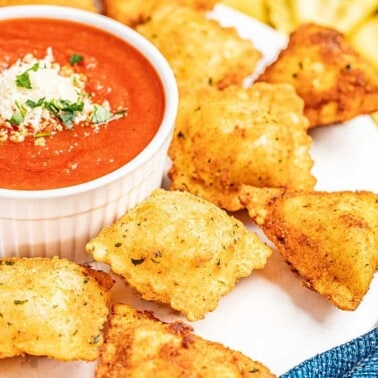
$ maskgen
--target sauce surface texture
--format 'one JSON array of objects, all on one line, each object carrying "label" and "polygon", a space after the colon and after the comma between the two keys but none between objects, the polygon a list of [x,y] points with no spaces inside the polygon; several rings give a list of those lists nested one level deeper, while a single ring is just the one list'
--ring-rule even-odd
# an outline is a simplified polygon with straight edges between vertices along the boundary
[{"label": "sauce surface texture", "polygon": [[45,145],[36,145],[33,137],[27,137],[23,143],[14,143],[8,140],[0,144],[0,188],[27,190],[51,189],[79,184],[102,176],[120,167],[132,159],[146,147],[156,133],[162,120],[165,103],[164,94],[161,82],[154,69],[144,57],[130,45],[118,38],[96,28],[68,21],[39,19],[21,19],[15,20],[0,21],[0,72],[30,53],[40,60],[44,57],[48,48],[52,48],[55,61],[63,66],[68,64],[70,57],[76,54],[83,57],[82,63],[73,65],[76,73],[83,73],[86,77],[85,89],[96,103],[108,101],[112,109],[127,109],[126,116],[101,125],[97,129],[78,125],[70,129],[65,129],[53,136],[45,138]]}]

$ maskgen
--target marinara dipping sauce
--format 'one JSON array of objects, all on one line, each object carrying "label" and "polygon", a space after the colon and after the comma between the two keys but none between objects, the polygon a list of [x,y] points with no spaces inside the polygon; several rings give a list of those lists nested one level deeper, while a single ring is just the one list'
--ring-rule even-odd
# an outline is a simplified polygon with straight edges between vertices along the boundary
[{"label": "marinara dipping sauce", "polygon": [[[0,74],[4,73],[19,62],[16,75],[8,84],[23,93],[22,101],[9,92],[0,93],[0,105],[7,102],[14,107],[12,112],[0,119],[0,188],[23,190],[35,190],[59,188],[83,183],[102,176],[124,165],[144,149],[155,135],[162,120],[165,104],[164,91],[158,75],[148,61],[132,46],[112,35],[90,26],[68,21],[30,18],[0,21]],[[32,112],[44,115],[29,135],[22,127]],[[71,83],[79,94],[77,98],[72,98]],[[40,97],[36,95],[39,84],[42,89]],[[59,78],[52,72],[59,71]],[[57,86],[52,90],[48,85]]]}]

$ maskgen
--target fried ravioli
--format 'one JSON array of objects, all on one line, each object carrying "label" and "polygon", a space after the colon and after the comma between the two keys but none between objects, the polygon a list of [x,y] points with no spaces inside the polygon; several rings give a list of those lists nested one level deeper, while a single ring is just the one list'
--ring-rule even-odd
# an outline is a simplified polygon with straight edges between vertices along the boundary
[{"label": "fried ravioli", "polygon": [[248,231],[242,223],[212,204],[188,193],[173,191],[156,190],[149,199],[140,204],[119,219],[115,224],[102,230],[100,234],[87,244],[87,251],[92,254],[95,260],[108,263],[114,272],[122,276],[145,299],[168,304],[174,309],[181,312],[191,321],[203,318],[207,312],[214,310],[220,298],[232,290],[239,278],[249,276],[253,269],[262,269],[271,253],[270,249],[263,244],[256,235]]},{"label": "fried ravioli", "polygon": [[177,80],[179,88],[186,87],[193,89],[204,86],[214,86],[222,88],[232,84],[241,84],[246,76],[252,73],[257,62],[261,57],[261,53],[256,50],[251,41],[243,39],[239,36],[234,28],[223,28],[215,21],[206,18],[205,14],[190,8],[172,4],[158,9],[146,23],[137,27],[137,31],[149,39],[162,53],[171,65]]},{"label": "fried ravioli", "polygon": [[305,286],[321,294],[342,310],[355,310],[368,290],[371,280],[378,267],[378,195],[370,192],[332,192],[284,193],[279,189],[272,189],[266,190],[244,186],[241,195],[247,206],[250,215],[260,225],[267,236],[275,245],[294,270],[298,272],[302,279]]},{"label": "fried ravioli", "polygon": [[53,258],[0,258],[0,358],[18,356],[26,354],[38,356],[46,356],[61,360],[95,360],[99,353],[99,347],[103,341],[102,328],[107,319],[108,311],[107,303],[108,293],[114,282],[108,274],[95,271],[89,268],[77,265],[65,259]]},{"label": "fried ravioli", "polygon": [[115,304],[113,308],[109,328],[96,372],[96,378],[117,377],[130,378],[134,377],[143,378],[153,377],[160,378],[198,377],[207,378],[240,378],[247,377],[266,378],[275,376],[267,368],[260,363],[252,360],[240,352],[232,350],[219,343],[206,340],[192,333],[192,328],[180,322],[168,323],[161,322],[148,312],[139,312],[124,304]]},{"label": "fried ravioli", "polygon": [[257,80],[272,83],[290,83],[295,87],[297,92],[305,101],[305,114],[310,122],[310,127],[322,126],[350,120],[358,115],[371,113],[378,110],[378,80],[377,71],[354,50],[341,33],[333,29],[313,24],[304,24],[291,34],[288,47],[281,52],[277,60],[266,68],[265,72]]},{"label": "fried ravioli", "polygon": [[171,183],[171,189],[188,191],[230,211],[235,211],[243,208],[238,196],[238,190],[241,183],[261,187],[282,187],[311,190],[315,184],[315,179],[311,174],[313,162],[308,152],[312,142],[307,133],[308,121],[303,115],[303,100],[297,96],[292,86],[285,84],[274,84],[258,83],[249,88],[228,87],[221,91],[214,89],[204,89],[197,92],[197,96],[186,96],[186,100],[181,102],[181,106],[172,143],[169,152],[173,165],[169,172]]},{"label": "fried ravioli", "polygon": [[[104,0],[103,4],[104,6],[104,11],[106,15],[119,21],[129,26],[134,27],[149,20],[159,7],[172,3],[170,0],[127,0]],[[185,6],[200,10],[210,10],[215,4],[217,0],[175,0],[175,3]]]}]

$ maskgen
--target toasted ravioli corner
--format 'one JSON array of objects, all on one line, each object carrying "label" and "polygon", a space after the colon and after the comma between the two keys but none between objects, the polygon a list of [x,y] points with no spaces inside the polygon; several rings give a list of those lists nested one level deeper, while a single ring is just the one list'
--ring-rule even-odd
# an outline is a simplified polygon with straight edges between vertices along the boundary
[{"label": "toasted ravioli corner", "polygon": [[302,25],[290,35],[288,47],[281,52],[277,60],[267,67],[265,71],[258,79],[260,81],[274,83],[288,83],[294,85],[298,94],[305,100],[305,114],[310,122],[310,127],[317,127],[347,121],[359,115],[372,113],[378,110],[378,79],[377,72],[373,66],[355,51],[343,34],[331,28],[310,23]]},{"label": "toasted ravioli corner", "polygon": [[249,377],[262,378],[270,378],[275,377],[264,365],[251,359],[240,352],[230,349],[219,343],[208,341],[194,334],[191,327],[181,322],[165,323],[154,317],[152,313],[146,312],[139,312],[124,304],[115,304],[110,319],[110,323],[106,338],[95,374],[96,378],[115,377],[130,377],[137,376],[141,378],[147,378],[152,376],[160,378],[174,378],[186,376],[193,376],[207,378],[222,378],[226,377],[239,378]]},{"label": "toasted ravioli corner", "polygon": [[242,197],[252,218],[261,226],[266,235],[276,246],[280,252],[290,265],[300,276],[305,286],[321,294],[340,309],[352,311],[357,308],[368,290],[374,275],[378,268],[378,195],[366,191],[354,192],[349,191],[337,192],[263,192],[261,188],[244,187]]}]

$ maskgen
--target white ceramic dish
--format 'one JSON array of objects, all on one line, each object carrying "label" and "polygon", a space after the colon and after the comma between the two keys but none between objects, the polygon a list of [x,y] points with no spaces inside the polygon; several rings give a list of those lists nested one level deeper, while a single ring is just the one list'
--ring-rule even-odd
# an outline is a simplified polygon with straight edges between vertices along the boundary
[{"label": "white ceramic dish", "polygon": [[91,257],[85,253],[84,244],[104,226],[111,223],[128,209],[147,197],[151,191],[161,185],[168,148],[171,139],[178,103],[177,87],[174,76],[168,64],[158,50],[144,38],[133,30],[117,22],[103,16],[75,9],[49,6],[19,6],[0,8],[0,19],[29,18],[54,18],[74,21],[97,27],[117,36],[135,47],[152,63],[163,84],[166,102],[164,116],[159,130],[148,146],[133,160],[119,169],[103,177],[83,184],[59,189],[31,191],[0,189],[0,256],[45,256],[60,255],[77,262],[84,262]]}]

